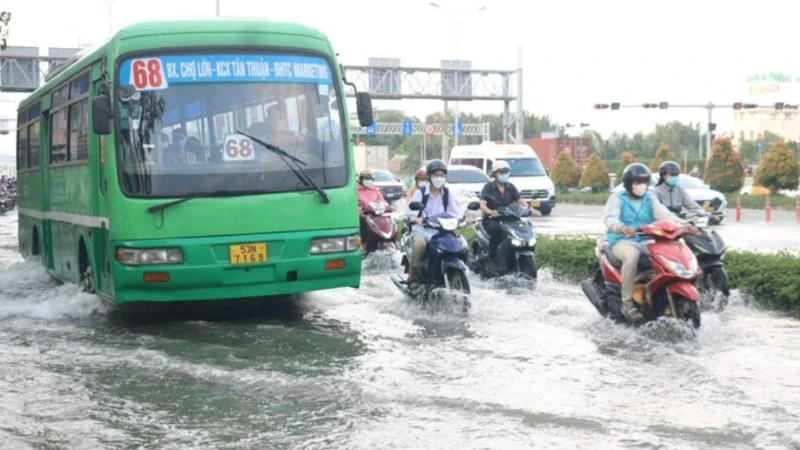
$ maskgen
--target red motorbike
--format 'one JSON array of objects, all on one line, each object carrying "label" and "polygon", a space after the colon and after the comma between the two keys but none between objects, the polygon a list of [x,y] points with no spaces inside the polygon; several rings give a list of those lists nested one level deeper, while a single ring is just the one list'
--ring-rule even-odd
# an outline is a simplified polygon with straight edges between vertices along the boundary
[{"label": "red motorbike", "polygon": [[392,210],[388,204],[381,202],[372,202],[363,205],[361,215],[365,220],[367,227],[367,234],[366,251],[363,256],[370,254],[378,250],[396,250],[396,238],[398,231],[397,225],[394,219],[390,213]]},{"label": "red motorbike", "polygon": [[[639,228],[638,235],[654,241],[646,244],[650,255],[641,254],[633,289],[633,299],[637,308],[644,318],[642,322],[649,322],[661,316],[677,318],[691,322],[693,328],[699,328],[701,323],[698,286],[703,273],[692,250],[678,239],[689,232],[687,225],[680,225],[667,221],[660,221]],[[620,272],[622,264],[608,248],[606,240],[599,241],[595,251],[598,262],[593,278],[581,283],[582,290],[601,315],[608,317],[620,322],[628,322],[627,318],[620,311],[622,278]]]}]

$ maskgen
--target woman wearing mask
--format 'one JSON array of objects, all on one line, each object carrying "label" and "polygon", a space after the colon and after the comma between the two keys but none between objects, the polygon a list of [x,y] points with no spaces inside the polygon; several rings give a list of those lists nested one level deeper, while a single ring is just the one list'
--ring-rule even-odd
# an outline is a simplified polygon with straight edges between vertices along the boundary
[{"label": "woman wearing mask", "polygon": [[416,191],[421,188],[428,187],[429,183],[427,179],[427,175],[425,169],[421,169],[416,172],[415,177],[415,182],[408,191],[406,195],[405,200],[406,204],[410,203],[413,196]]},{"label": "woman wearing mask", "polygon": [[[359,173],[357,191],[360,222],[360,233],[362,244],[362,248],[366,253],[367,231],[367,227],[363,211],[366,205],[372,202],[378,202],[387,203],[378,188],[374,186],[374,172],[370,169],[364,169]],[[392,211],[391,206],[386,211]]]}]

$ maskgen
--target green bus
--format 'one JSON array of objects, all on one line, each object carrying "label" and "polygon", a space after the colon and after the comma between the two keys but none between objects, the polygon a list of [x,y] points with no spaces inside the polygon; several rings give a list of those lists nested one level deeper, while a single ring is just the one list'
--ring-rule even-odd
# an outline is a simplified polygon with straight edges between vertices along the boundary
[{"label": "green bus", "polygon": [[[361,261],[353,144],[345,98],[344,74],[328,39],[319,31],[302,25],[254,20],[214,19],[139,23],[121,30],[104,43],[50,70],[44,84],[19,104],[18,117],[19,250],[26,259],[37,256],[53,278],[74,283],[112,303],[217,300],[291,294],[331,288],[360,286]],[[366,126],[373,122],[370,94],[355,92],[359,121]]]}]

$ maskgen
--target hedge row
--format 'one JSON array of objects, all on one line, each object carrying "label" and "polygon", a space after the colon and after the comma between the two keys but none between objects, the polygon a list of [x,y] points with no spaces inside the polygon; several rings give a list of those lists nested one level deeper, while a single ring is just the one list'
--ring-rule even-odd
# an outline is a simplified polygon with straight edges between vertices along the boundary
[{"label": "hedge row", "polygon": [[[730,250],[726,253],[724,262],[733,288],[739,289],[741,293],[752,297],[756,303],[766,308],[790,313],[800,319],[800,256],[784,252],[776,254],[766,254],[747,251]],[[596,261],[594,255],[595,239],[584,237],[555,237],[539,236],[536,252],[536,256],[539,267],[548,269],[556,279],[569,283],[577,283],[591,276],[592,269]],[[461,234],[471,243],[474,238],[474,234],[470,226],[461,230]]]}]

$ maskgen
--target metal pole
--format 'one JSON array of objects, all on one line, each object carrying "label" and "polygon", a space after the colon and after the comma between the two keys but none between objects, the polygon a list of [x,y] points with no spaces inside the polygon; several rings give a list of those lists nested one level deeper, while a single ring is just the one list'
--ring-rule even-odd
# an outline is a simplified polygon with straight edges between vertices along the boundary
[{"label": "metal pole", "polygon": [[220,0],[216,0],[215,2],[216,8],[216,16],[219,17],[220,15]]},{"label": "metal pole", "polygon": [[517,91],[517,112],[516,135],[516,140],[518,144],[524,143],[524,115],[522,99],[523,80],[522,76],[523,70],[522,65],[523,53],[522,46],[518,46],[518,71],[517,78],[518,76]]},{"label": "metal pole", "polygon": [[[456,16],[456,64],[460,70],[461,67],[460,60],[460,18]],[[455,114],[454,121],[454,128],[453,132],[454,138],[454,146],[459,145],[459,136],[457,123],[459,120],[459,102],[455,100],[455,105],[454,110]],[[460,95],[461,91],[461,85],[459,81],[459,72],[455,72],[454,77],[454,83],[456,87],[456,96]]]},{"label": "metal pole", "polygon": [[712,121],[712,114],[713,104],[709,103],[707,106],[707,125],[706,148],[706,158],[707,160],[711,158],[711,137],[712,131],[710,130]]},{"label": "metal pole", "polygon": [[442,126],[442,140],[441,159],[447,164],[448,162],[447,153],[449,141],[447,133],[447,123],[448,125],[447,116],[447,102],[445,99],[444,104],[444,110]]}]

